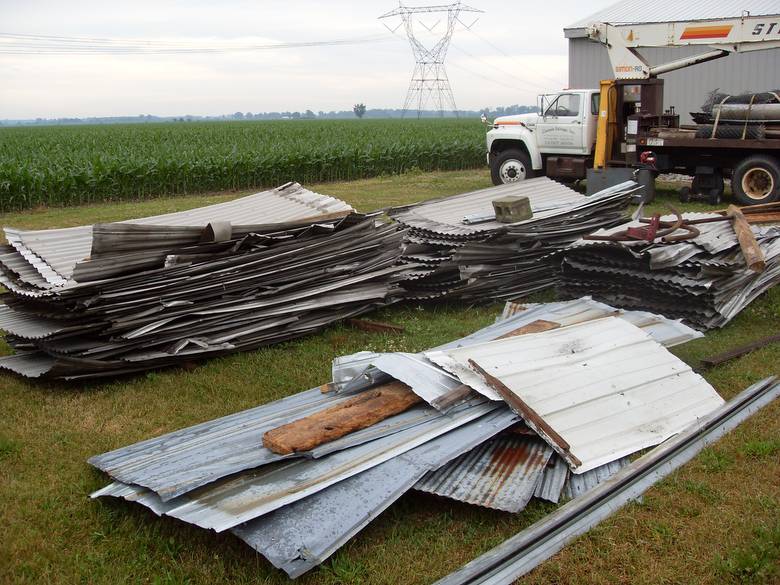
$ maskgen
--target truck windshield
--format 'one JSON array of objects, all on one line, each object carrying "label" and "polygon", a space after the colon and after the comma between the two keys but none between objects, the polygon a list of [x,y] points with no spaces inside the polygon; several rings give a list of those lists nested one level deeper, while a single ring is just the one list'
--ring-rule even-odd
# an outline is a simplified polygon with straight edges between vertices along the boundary
[{"label": "truck windshield", "polygon": [[580,107],[580,96],[577,94],[559,94],[547,108],[544,113],[545,116],[557,117],[568,116],[578,116]]}]

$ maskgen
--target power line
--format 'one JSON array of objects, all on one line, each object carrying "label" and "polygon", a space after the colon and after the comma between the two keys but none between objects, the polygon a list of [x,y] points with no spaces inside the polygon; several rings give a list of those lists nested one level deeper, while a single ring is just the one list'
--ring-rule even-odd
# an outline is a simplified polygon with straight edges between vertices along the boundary
[{"label": "power line", "polygon": [[506,76],[510,77],[524,84],[533,86],[544,91],[549,90],[549,88],[510,73],[503,69],[494,65],[488,61],[482,58],[476,56],[456,45],[452,43],[452,47],[470,57],[490,67]]},{"label": "power line", "polygon": [[[470,32],[489,46],[503,55],[508,58],[513,60],[517,60],[517,57],[509,54],[501,48],[488,39],[484,37],[475,31],[471,28],[467,27]],[[559,84],[561,80],[555,80],[543,74],[536,72],[534,72],[537,76],[545,79],[550,82],[555,84]]]},{"label": "power line", "polygon": [[145,55],[166,54],[219,54],[301,48],[351,45],[382,42],[389,41],[388,37],[382,34],[363,37],[318,41],[304,41],[280,43],[254,44],[200,44],[168,41],[148,40],[137,40],[41,35],[31,35],[11,33],[0,33],[0,54],[28,54],[115,55],[138,54]]}]

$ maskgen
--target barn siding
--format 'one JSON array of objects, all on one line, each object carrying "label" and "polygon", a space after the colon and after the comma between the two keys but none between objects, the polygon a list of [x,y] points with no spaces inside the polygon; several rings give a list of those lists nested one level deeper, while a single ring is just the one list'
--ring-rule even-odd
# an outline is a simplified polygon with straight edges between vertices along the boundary
[{"label": "barn siding", "polygon": [[[661,75],[665,81],[664,94],[664,108],[674,105],[681,118],[681,123],[692,123],[689,112],[698,111],[708,92],[716,88],[727,93],[736,93],[780,88],[780,48],[749,53],[731,55],[718,60],[697,65]],[[582,38],[569,38],[569,88],[598,88],[600,80],[614,77],[604,45]],[[710,50],[706,47],[665,47],[661,48],[646,48],[640,51],[652,66]]]}]

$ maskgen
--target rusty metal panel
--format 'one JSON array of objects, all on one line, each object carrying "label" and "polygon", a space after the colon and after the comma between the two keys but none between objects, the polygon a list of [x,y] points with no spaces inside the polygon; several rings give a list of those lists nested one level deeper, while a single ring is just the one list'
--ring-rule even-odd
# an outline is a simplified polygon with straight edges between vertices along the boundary
[{"label": "rusty metal panel", "polygon": [[479,506],[516,513],[523,510],[534,494],[553,451],[546,443],[537,437],[509,433],[486,442],[435,471],[430,472],[415,485],[415,489]]}]

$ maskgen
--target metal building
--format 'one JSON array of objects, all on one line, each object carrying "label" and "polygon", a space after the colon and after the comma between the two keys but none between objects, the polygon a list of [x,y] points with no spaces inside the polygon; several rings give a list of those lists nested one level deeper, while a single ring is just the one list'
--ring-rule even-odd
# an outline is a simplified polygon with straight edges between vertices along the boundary
[{"label": "metal building", "polygon": [[[645,0],[623,0],[564,28],[564,35],[569,41],[569,73],[568,82],[570,88],[598,88],[600,79],[612,79],[613,75],[605,46],[586,39],[585,26],[593,22],[604,22],[614,24],[636,24],[729,18],[740,17],[746,12],[753,16],[767,15],[780,28],[780,0],[656,0],[652,2]],[[683,123],[692,123],[689,112],[699,111],[709,91],[718,88],[727,94],[780,88],[780,48],[742,54],[737,54],[662,75],[665,81],[664,108],[674,106]],[[709,51],[707,47],[643,48],[639,52],[654,65]]]}]

